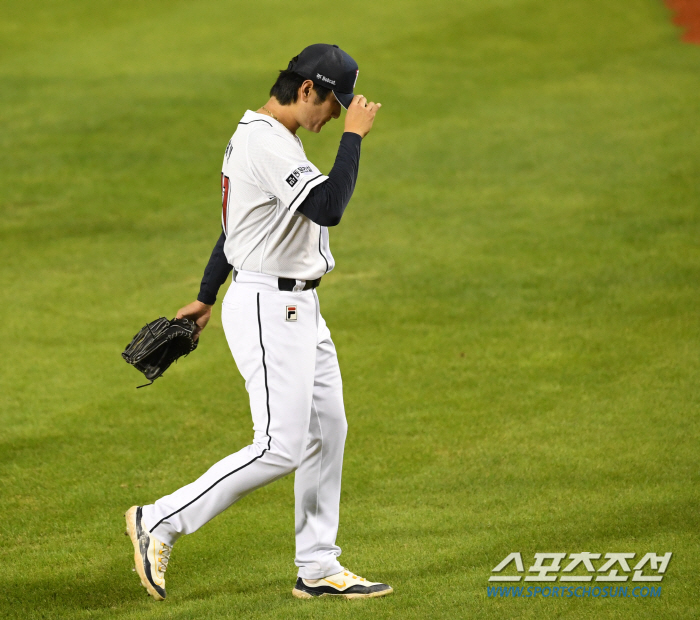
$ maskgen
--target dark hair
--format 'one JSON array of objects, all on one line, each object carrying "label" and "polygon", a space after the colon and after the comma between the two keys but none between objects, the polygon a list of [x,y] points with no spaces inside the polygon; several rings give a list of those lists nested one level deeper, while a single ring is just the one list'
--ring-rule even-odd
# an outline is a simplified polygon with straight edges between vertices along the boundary
[{"label": "dark hair", "polygon": [[[298,91],[302,84],[307,79],[289,69],[281,70],[275,83],[270,90],[270,96],[274,96],[278,100],[281,105],[289,105],[296,102],[298,98]],[[316,96],[315,104],[323,103],[327,98],[331,92],[331,90],[320,85],[314,84],[314,89]]]}]

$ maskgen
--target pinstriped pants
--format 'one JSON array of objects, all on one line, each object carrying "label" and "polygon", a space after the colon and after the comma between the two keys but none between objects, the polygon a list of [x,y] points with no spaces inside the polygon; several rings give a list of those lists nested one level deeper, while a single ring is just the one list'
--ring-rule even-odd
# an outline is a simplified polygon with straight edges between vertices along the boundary
[{"label": "pinstriped pants", "polygon": [[248,493],[295,471],[295,498],[296,562],[299,577],[317,579],[340,572],[342,568],[337,559],[341,551],[335,542],[338,528],[342,461],[347,428],[342,395],[342,383],[335,348],[328,329],[321,315],[315,290],[287,292],[277,290],[276,278],[240,271],[236,282],[232,283],[223,302],[222,321],[228,342],[249,394],[254,433],[252,444],[218,462],[195,481],[143,508],[144,524],[156,538],[171,546],[179,536],[193,532]]}]

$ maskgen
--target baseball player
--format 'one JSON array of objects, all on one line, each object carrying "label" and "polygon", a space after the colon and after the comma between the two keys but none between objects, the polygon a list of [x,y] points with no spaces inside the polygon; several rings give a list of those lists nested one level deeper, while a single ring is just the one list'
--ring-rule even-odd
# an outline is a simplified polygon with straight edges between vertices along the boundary
[{"label": "baseball player", "polygon": [[[380,105],[353,93],[358,73],[357,63],[336,45],[318,44],[305,48],[278,77],[264,106],[244,114],[225,150],[221,175],[223,232],[206,267],[198,299],[181,309],[176,316],[195,320],[198,334],[207,325],[218,289],[232,269],[234,277],[222,304],[222,321],[228,343],[248,391],[254,431],[253,443],[215,464],[197,480],[149,505],[132,507],[126,514],[127,530],[134,544],[136,568],[147,591],[158,601],[166,597],[164,577],[172,547],[179,537],[193,532],[250,492],[295,471],[296,583],[292,595],[303,599],[327,595],[356,598],[385,596],[393,591],[388,584],[371,582],[339,564],[340,548],[336,545],[343,453],[347,427],[339,366],[333,340],[321,314],[316,288],[335,263],[329,247],[328,227],[338,225],[353,192],[358,173],[361,141],[369,133]],[[307,158],[296,131],[301,127],[317,134],[328,121],[340,117],[341,106],[347,109],[345,126],[334,165],[327,177]]]}]

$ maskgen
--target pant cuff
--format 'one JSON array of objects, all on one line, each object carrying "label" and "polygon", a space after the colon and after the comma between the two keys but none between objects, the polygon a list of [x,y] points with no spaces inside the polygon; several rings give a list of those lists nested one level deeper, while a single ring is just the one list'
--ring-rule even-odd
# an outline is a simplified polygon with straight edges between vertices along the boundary
[{"label": "pant cuff", "polygon": [[[151,535],[161,542],[171,547],[172,547],[181,535],[181,534],[172,530],[172,526],[167,520],[161,523]],[[155,506],[153,505],[147,505],[142,507],[142,523],[149,533],[157,521],[153,514]]]},{"label": "pant cuff", "polygon": [[313,566],[307,566],[299,567],[298,576],[303,579],[312,580],[320,579],[331,576],[343,571],[342,565],[336,560],[333,564],[324,565],[323,567]]}]

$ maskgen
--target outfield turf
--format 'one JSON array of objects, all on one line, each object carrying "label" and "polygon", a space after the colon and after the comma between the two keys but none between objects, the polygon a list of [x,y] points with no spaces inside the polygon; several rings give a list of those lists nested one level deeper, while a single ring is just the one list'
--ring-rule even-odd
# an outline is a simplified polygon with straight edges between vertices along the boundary
[{"label": "outfield turf", "polygon": [[[280,2],[1,0],[0,13],[0,275],[3,326],[0,389],[0,618],[488,618],[698,618],[700,338],[700,47],[683,44],[661,0],[459,0],[397,0],[326,4]],[[292,476],[259,490],[175,546],[168,575],[168,601],[158,604],[146,597],[134,572],[122,515],[131,504],[149,502],[191,481],[216,461],[250,442],[252,435],[246,393],[224,340],[218,305],[198,349],[149,389],[135,390],[142,378],[119,354],[142,324],[192,301],[219,228],[219,173],[224,148],[244,110],[261,106],[278,70],[305,44],[336,41],[361,65],[357,91],[385,105],[363,147],[359,184],[342,224],[330,234],[338,268],[324,279],[318,294],[339,351],[350,428],[345,460],[339,541],[343,563],[367,577],[391,582],[396,595],[371,601],[295,600],[290,592],[295,577]],[[489,572],[511,551],[521,551],[527,571],[536,552],[674,552],[658,599],[488,599]],[[300,132],[310,159],[326,172],[331,167],[343,125],[331,122],[319,136]]]}]

